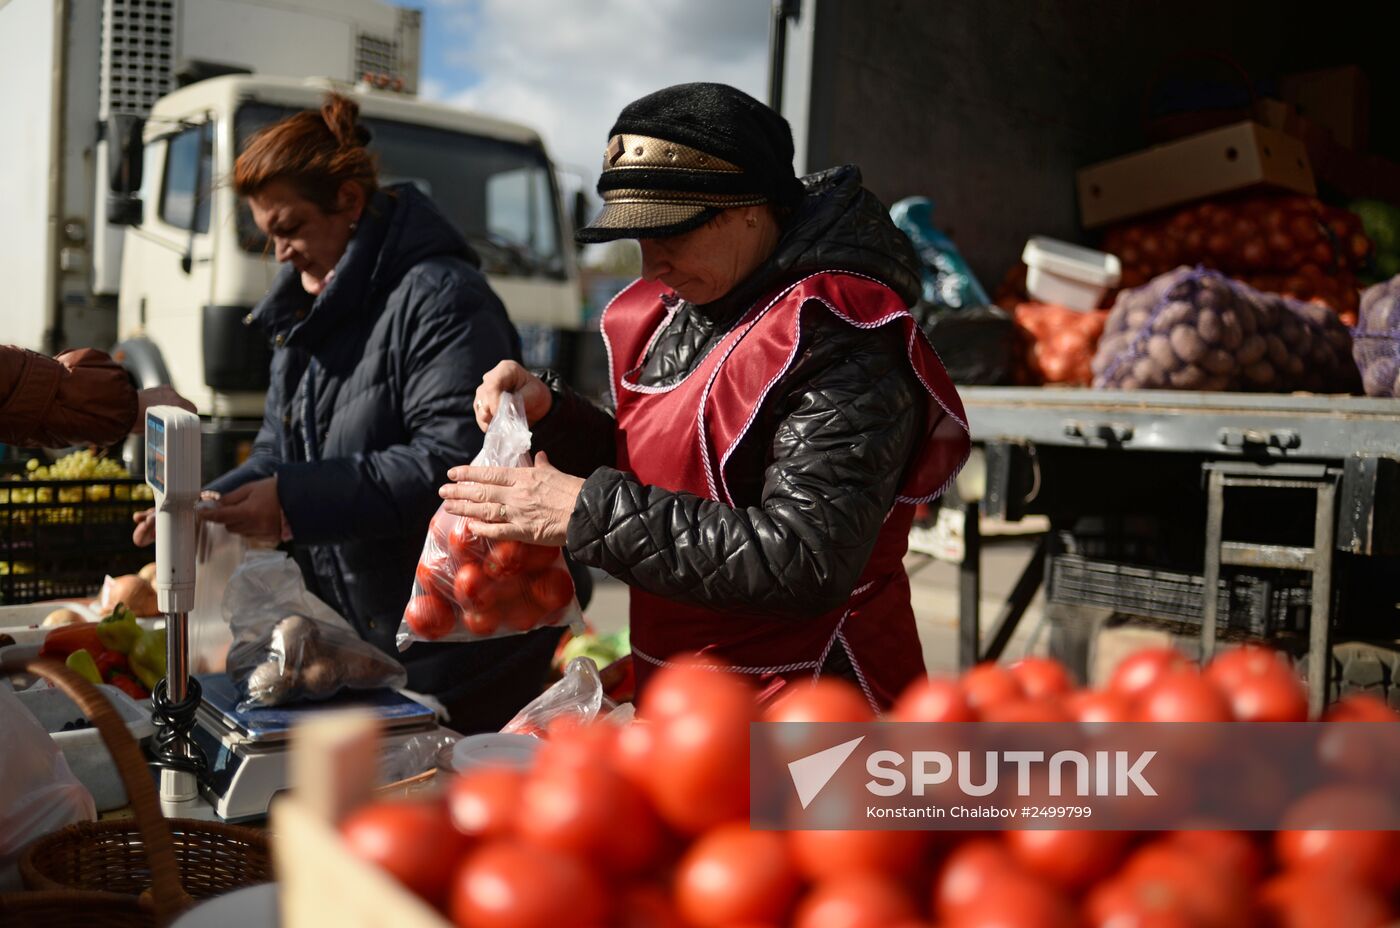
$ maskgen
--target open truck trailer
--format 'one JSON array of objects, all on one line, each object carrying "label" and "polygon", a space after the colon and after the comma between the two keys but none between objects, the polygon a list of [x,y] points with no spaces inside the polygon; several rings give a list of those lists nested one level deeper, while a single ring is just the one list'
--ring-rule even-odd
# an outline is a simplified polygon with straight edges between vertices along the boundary
[{"label": "open truck trailer", "polygon": [[[1108,612],[1175,621],[1209,653],[1223,634],[1266,637],[1302,655],[1319,702],[1342,688],[1371,688],[1400,698],[1400,611],[1400,399],[1354,396],[995,386],[962,386],[977,453],[970,464],[981,497],[946,500],[967,512],[959,620],[961,666],[999,656],[1036,591],[1044,585],[1051,609],[1052,647],[1085,671],[1088,634]],[[805,0],[774,6],[785,27],[775,47],[783,110],[794,125],[800,167],[859,164],[866,184],[887,204],[914,194],[933,198],[936,220],[985,284],[1001,281],[1031,234],[1098,246],[1100,229],[1087,229],[1075,176],[1082,168],[1147,148],[1171,121],[1201,117],[1171,99],[1225,84],[1238,99],[1213,99],[1215,123],[1252,119],[1261,99],[1279,93],[1279,76],[1345,65],[1359,72],[1370,93],[1323,94],[1306,114],[1353,148],[1311,165],[1324,198],[1400,200],[1394,163],[1400,160],[1400,78],[1383,37],[1351,14],[1317,10],[1304,17],[1263,2],[1184,2],[1027,4],[1004,0],[970,4]],[[1051,525],[986,635],[979,614],[979,514],[1010,520],[1045,514]]]}]

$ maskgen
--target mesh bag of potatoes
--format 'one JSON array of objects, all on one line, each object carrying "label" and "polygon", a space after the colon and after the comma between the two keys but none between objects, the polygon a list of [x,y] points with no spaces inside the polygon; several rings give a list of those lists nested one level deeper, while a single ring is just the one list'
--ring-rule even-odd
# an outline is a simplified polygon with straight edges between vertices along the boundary
[{"label": "mesh bag of potatoes", "polygon": [[240,708],[270,707],[302,700],[323,700],[345,689],[400,688],[408,681],[402,665],[361,638],[343,617],[307,590],[299,567],[286,553],[269,550],[252,550],[229,580],[223,599],[223,610],[234,639],[227,658],[227,671],[243,695]]},{"label": "mesh bag of potatoes", "polygon": [[1166,389],[1202,391],[1360,393],[1360,375],[1352,355],[1352,334],[1329,307],[1261,292],[1212,270],[1182,267],[1118,295],[1092,363],[1095,387],[1115,389]]},{"label": "mesh bag of potatoes", "polygon": [[1362,296],[1358,327],[1354,330],[1355,345],[1354,356],[1361,372],[1364,390],[1369,397],[1400,397],[1400,275],[1369,287]]}]

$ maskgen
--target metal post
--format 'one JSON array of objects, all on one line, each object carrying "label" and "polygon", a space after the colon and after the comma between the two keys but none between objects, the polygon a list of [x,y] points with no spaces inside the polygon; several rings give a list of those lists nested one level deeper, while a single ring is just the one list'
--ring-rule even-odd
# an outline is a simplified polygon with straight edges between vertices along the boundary
[{"label": "metal post", "polygon": [[1051,536],[1047,533],[1039,540],[1030,560],[1022,572],[1009,596],[1001,608],[993,626],[989,642],[981,658],[993,661],[998,660],[1017,628],[1021,619],[1044,579],[1047,554]]},{"label": "metal post", "polygon": [[1202,662],[1209,660],[1213,654],[1217,641],[1219,589],[1223,516],[1224,503],[1223,498],[1225,477],[1220,471],[1212,470],[1208,472],[1206,540],[1204,555],[1204,580],[1202,594],[1201,651]]},{"label": "metal post", "polygon": [[800,4],[797,0],[771,0],[768,104],[776,112],[781,113],[784,78],[787,29],[787,19],[797,17]]},{"label": "metal post", "polygon": [[978,502],[965,503],[963,508],[964,526],[964,555],[959,570],[959,667],[964,670],[976,664],[980,659],[980,515]]},{"label": "metal post", "polygon": [[1312,596],[1309,620],[1309,638],[1308,671],[1310,716],[1317,717],[1330,698],[1331,653],[1331,602],[1332,570],[1334,558],[1336,483],[1328,481],[1318,484],[1313,547],[1313,573]]},{"label": "metal post", "polygon": [[[189,668],[188,613],[178,612],[166,615],[167,650],[166,697],[171,705],[177,706],[189,699],[190,687]],[[161,798],[163,803],[180,803],[196,798],[198,782],[194,773],[185,770],[161,769]],[[182,758],[188,758],[189,723],[177,727],[178,737],[169,743],[169,749]]]}]

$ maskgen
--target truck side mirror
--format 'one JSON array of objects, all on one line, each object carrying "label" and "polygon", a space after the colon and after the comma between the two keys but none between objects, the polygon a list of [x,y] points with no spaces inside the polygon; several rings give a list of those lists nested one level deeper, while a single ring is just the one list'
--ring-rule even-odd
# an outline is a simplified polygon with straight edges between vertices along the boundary
[{"label": "truck side mirror", "polygon": [[109,117],[106,128],[109,158],[109,192],[107,200],[108,222],[113,225],[132,226],[141,224],[143,214],[143,205],[139,193],[142,183],[144,155],[144,118],[118,113]]},{"label": "truck side mirror", "polygon": [[[573,226],[574,231],[581,229],[589,222],[589,199],[587,193],[582,189],[578,189],[574,193],[572,214]],[[575,240],[574,245],[576,250],[581,250],[582,246]]]}]

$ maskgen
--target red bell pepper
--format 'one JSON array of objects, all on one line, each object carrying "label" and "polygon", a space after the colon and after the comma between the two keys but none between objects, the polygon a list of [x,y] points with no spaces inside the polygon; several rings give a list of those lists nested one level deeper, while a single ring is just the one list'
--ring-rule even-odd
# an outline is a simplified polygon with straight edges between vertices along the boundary
[{"label": "red bell pepper", "polygon": [[149,698],[151,693],[134,678],[121,672],[114,672],[108,682],[136,700],[143,700]]},{"label": "red bell pepper", "polygon": [[118,651],[108,649],[102,651],[96,655],[96,665],[104,681],[110,683],[112,675],[116,672],[130,673],[130,668],[127,656]]},{"label": "red bell pepper", "polygon": [[99,653],[105,649],[97,631],[98,623],[93,622],[64,626],[54,629],[47,634],[41,647],[40,656],[54,658],[62,660],[75,651],[85,649],[94,655]]}]

